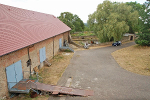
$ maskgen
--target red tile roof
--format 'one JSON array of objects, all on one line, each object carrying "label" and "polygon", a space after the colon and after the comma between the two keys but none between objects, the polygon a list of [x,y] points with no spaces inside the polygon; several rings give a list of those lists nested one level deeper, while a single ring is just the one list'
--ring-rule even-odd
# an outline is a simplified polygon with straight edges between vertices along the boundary
[{"label": "red tile roof", "polygon": [[59,19],[52,15],[41,13],[33,11],[26,10],[14,7],[4,5],[0,4],[0,56],[4,55],[6,54],[17,50],[28,46],[33,44],[44,40],[57,35],[65,32],[71,30],[68,26],[59,20]]}]

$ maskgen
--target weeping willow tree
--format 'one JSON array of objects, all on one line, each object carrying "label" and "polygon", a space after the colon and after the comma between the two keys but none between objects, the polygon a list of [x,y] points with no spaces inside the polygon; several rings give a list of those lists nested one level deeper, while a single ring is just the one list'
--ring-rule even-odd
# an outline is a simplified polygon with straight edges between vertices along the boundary
[{"label": "weeping willow tree", "polygon": [[136,25],[138,24],[138,18],[139,16],[137,11],[131,12],[132,8],[132,7],[127,5],[123,3],[113,2],[115,3],[113,3],[109,1],[104,1],[103,3],[98,5],[97,9],[94,13],[89,15],[88,24],[92,31],[93,29],[95,33],[98,37],[101,43],[102,42],[107,42],[111,40],[113,37],[114,41],[118,41],[122,39],[124,33],[128,32],[129,30],[128,22],[132,23],[131,24],[130,26],[134,29],[135,29],[134,31],[136,31]]}]

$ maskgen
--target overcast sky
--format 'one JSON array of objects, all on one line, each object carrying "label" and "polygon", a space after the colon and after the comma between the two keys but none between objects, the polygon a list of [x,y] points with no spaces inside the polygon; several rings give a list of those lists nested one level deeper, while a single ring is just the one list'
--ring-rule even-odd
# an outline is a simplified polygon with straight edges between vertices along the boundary
[{"label": "overcast sky", "polygon": [[[0,0],[0,3],[3,4],[12,6],[21,8],[31,10],[40,12],[44,13],[51,14],[57,17],[59,16],[61,12],[70,12],[74,14],[77,14],[81,19],[85,23],[86,23],[88,19],[88,15],[93,13],[96,9],[98,4],[102,3],[105,0]],[[115,2],[113,1],[122,2],[135,2],[135,0],[111,0],[109,1]],[[146,0],[136,0],[139,3],[143,4]]]}]

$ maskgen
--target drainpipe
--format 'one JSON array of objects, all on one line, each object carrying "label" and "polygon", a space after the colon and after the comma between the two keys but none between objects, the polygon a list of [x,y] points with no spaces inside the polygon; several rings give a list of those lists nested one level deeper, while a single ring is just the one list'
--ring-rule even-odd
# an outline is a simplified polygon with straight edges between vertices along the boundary
[{"label": "drainpipe", "polygon": [[[28,58],[30,62],[30,59],[29,48],[31,48],[35,45],[32,45],[28,47]],[[31,76],[31,61],[29,66],[30,70],[30,78]]]},{"label": "drainpipe", "polygon": [[63,35],[63,43],[65,39],[64,38],[64,32]]},{"label": "drainpipe", "polygon": [[54,57],[54,41],[55,35],[53,38],[53,59]]}]

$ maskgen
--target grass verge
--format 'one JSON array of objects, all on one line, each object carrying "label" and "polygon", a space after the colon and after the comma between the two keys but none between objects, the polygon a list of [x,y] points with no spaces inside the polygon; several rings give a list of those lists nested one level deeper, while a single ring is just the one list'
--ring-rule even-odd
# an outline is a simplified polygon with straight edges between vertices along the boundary
[{"label": "grass verge", "polygon": [[43,83],[47,84],[56,85],[57,85],[58,80],[59,80],[66,68],[69,64],[70,63],[70,59],[71,59],[74,53],[68,52],[61,52],[52,59],[49,61],[53,64],[49,67],[45,66],[40,70],[39,74],[43,79]]},{"label": "grass verge", "polygon": [[135,45],[133,46],[132,46],[118,50],[112,53],[112,55],[119,65],[125,69],[131,72],[143,75],[150,75],[150,47],[144,46],[146,47],[138,46],[140,45]]}]

